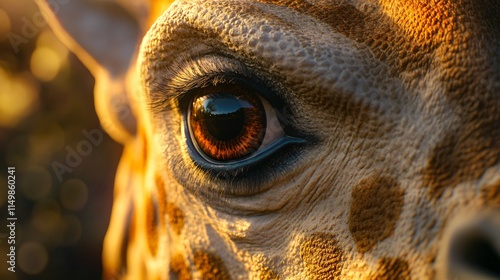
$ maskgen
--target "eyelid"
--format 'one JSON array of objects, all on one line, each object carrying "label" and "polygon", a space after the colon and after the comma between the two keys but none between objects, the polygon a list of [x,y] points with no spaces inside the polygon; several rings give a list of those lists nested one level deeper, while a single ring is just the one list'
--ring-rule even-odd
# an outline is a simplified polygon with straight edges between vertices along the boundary
[{"label": "eyelid", "polygon": [[179,58],[177,62],[165,69],[166,72],[162,78],[156,78],[150,85],[150,90],[149,107],[153,113],[161,113],[167,108],[171,108],[172,104],[180,103],[189,92],[195,89],[235,81],[245,83],[247,87],[252,87],[255,91],[260,92],[262,97],[269,101],[274,108],[278,108],[283,107],[286,93],[276,82],[267,80],[264,76],[255,71],[249,69],[246,65],[235,59],[224,55],[216,54],[211,53],[197,58]]},{"label": "eyelid", "polygon": [[304,139],[289,136],[285,134],[279,139],[274,141],[262,149],[260,149],[252,155],[246,158],[232,162],[218,162],[210,159],[199,154],[195,146],[195,140],[192,136],[188,124],[187,114],[184,114],[182,125],[183,136],[187,140],[186,143],[188,147],[188,152],[190,156],[197,164],[201,168],[217,172],[230,172],[251,166],[263,160],[262,154],[266,153],[269,155],[274,153],[285,145],[295,143],[307,143]]},{"label": "eyelid", "polygon": [[216,86],[217,84],[227,82],[237,76],[250,77],[255,76],[244,65],[233,59],[222,56],[212,54],[203,56],[198,58],[182,58],[172,65],[165,69],[166,73],[159,78],[155,79],[150,85],[150,107],[153,112],[161,112],[167,105],[176,100],[180,100],[189,92],[194,89],[210,86]]}]

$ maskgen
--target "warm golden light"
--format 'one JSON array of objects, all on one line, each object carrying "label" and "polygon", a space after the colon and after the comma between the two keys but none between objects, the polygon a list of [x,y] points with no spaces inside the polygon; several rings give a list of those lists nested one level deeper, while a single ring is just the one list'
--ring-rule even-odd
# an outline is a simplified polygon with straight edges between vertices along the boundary
[{"label": "warm golden light", "polygon": [[86,185],[83,181],[76,179],[69,179],[62,184],[60,192],[60,198],[62,206],[67,209],[75,211],[79,210],[86,204],[88,195],[88,189]]},{"label": "warm golden light", "polygon": [[18,262],[19,266],[24,272],[28,274],[35,275],[39,273],[44,270],[48,262],[49,258],[47,250],[38,242],[28,242],[21,245],[19,252],[19,257]]},{"label": "warm golden light", "polygon": [[51,49],[55,51],[58,55],[60,59],[60,60],[64,60],[67,56],[68,54],[68,50],[51,31],[43,31],[37,39],[37,47],[46,47]]},{"label": "warm golden light", "polygon": [[59,56],[56,51],[50,48],[44,47],[39,47],[33,52],[30,63],[31,71],[36,78],[42,81],[49,81],[55,78],[59,71],[61,65],[61,61]]},{"label": "warm golden light", "polygon": [[22,118],[30,114],[32,110],[38,103],[38,90],[35,82],[26,75],[17,75],[15,76],[0,67],[0,126],[5,127],[15,127]]},{"label": "warm golden light", "polygon": [[60,42],[51,32],[44,32],[37,38],[37,47],[31,56],[30,67],[32,72],[35,77],[42,81],[50,81],[56,77],[61,67],[66,60],[69,51]]},{"label": "warm golden light", "polygon": [[43,236],[47,237],[50,236],[54,237],[58,230],[60,225],[61,219],[61,209],[58,203],[55,200],[50,199],[38,202],[35,206],[32,217],[31,226],[40,232],[42,237]]},{"label": "warm golden light", "polygon": [[60,232],[60,242],[64,245],[71,245],[79,241],[81,237],[82,233],[82,225],[80,221],[76,215],[67,214],[62,217]]},{"label": "warm golden light", "polygon": [[52,178],[50,173],[45,169],[41,167],[37,166],[32,166],[25,169],[24,180],[19,183],[19,187],[24,196],[33,201],[37,201],[47,196],[51,189],[52,185]]}]

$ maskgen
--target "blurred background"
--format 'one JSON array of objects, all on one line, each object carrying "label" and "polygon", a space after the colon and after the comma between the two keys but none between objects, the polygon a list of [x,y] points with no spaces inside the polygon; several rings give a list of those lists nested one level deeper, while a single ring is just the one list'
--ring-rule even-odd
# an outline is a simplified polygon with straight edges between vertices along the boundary
[{"label": "blurred background", "polygon": [[[81,143],[88,140],[81,130],[101,129],[93,107],[93,78],[77,59],[58,41],[45,23],[32,0],[0,0],[0,209],[0,279],[100,279],[102,271],[101,262],[102,243],[109,220],[111,209],[114,174],[122,148],[104,134],[104,141],[87,149]],[[8,251],[7,204],[7,167],[16,167],[16,274],[8,271],[7,255]],[[86,155],[81,157],[81,162],[72,167],[65,163],[70,150],[84,150]],[[61,176],[57,177],[58,164],[66,165],[70,170],[59,171]]]}]

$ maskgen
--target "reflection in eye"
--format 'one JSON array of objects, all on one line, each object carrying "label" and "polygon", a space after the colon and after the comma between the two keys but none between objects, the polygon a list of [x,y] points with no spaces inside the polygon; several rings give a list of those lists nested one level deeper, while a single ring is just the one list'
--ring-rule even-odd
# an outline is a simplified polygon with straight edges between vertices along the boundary
[{"label": "reflection in eye", "polygon": [[246,158],[252,155],[257,151],[283,136],[284,133],[271,106],[255,93],[241,86],[233,84],[228,84],[198,89],[192,102],[188,117],[190,133],[195,142],[195,146],[200,154],[213,160],[220,162],[234,161]]}]

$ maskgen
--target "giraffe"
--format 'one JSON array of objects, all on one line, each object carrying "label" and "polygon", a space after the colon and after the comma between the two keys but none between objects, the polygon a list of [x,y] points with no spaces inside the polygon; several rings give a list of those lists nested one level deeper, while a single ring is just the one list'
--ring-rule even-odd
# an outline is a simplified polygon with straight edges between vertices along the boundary
[{"label": "giraffe", "polygon": [[74,0],[63,3],[37,0],[51,27],[96,77],[95,101],[100,120],[110,135],[125,147],[117,172],[112,216],[104,244],[104,279],[500,279],[500,2],[493,0],[190,0],[145,2],[117,0],[99,1]]}]

